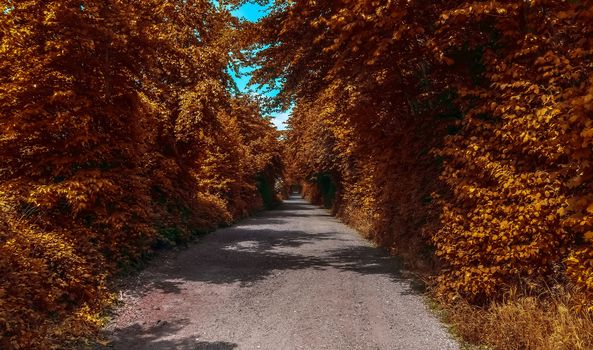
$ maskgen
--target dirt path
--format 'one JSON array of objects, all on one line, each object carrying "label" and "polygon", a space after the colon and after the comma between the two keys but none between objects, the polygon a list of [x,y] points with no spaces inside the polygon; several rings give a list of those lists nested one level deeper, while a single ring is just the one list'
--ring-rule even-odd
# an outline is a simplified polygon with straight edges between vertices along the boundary
[{"label": "dirt path", "polygon": [[305,349],[406,349],[459,349],[442,325],[427,310],[422,298],[398,272],[398,264],[358,236],[354,231],[327,214],[325,210],[318,209],[299,199],[291,199],[279,210],[269,211],[233,227],[220,230],[168,259],[162,259],[145,270],[122,296],[125,303],[109,328],[113,341],[109,349],[268,349],[272,350]]}]

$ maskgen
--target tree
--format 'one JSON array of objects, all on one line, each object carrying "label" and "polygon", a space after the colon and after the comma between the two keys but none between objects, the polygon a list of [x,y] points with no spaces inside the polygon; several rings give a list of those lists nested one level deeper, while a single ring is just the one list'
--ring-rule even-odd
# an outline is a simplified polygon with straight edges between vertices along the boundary
[{"label": "tree", "polygon": [[0,345],[3,349],[63,347],[64,342],[100,326],[99,312],[110,300],[107,283],[117,270],[148,256],[155,248],[187,241],[195,233],[210,230],[254,209],[261,202],[257,187],[260,174],[273,183],[281,170],[276,132],[249,101],[233,98],[229,91],[230,81],[227,71],[232,52],[241,49],[235,37],[238,23],[225,9],[226,2],[216,6],[208,0],[170,1],[32,1],[4,2],[0,12],[0,131],[0,270]]}]

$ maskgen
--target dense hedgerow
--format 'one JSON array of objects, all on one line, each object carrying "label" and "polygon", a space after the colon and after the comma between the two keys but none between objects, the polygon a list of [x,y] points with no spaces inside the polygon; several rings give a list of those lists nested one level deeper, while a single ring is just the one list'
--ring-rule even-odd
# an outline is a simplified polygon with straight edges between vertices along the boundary
[{"label": "dense hedgerow", "polygon": [[555,1],[517,2],[464,4],[443,12],[439,19],[439,29],[435,36],[435,45],[445,57],[449,57],[452,71],[461,71],[466,62],[456,57],[471,56],[482,68],[473,74],[460,73],[471,79],[459,81],[456,85],[464,118],[459,122],[460,132],[447,138],[444,147],[436,152],[445,159],[445,164],[441,179],[451,190],[451,196],[443,199],[442,227],[433,237],[439,257],[446,263],[447,268],[439,277],[439,291],[448,298],[462,296],[474,301],[484,301],[497,296],[509,286],[527,282],[536,288],[569,278],[577,285],[591,290],[591,261],[585,252],[589,250],[591,237],[586,236],[590,228],[591,213],[587,211],[591,194],[588,180],[589,162],[587,125],[592,121],[585,111],[591,107],[586,101],[593,71],[592,2],[569,3]]},{"label": "dense hedgerow", "polygon": [[287,135],[287,156],[292,181],[305,181],[306,194],[321,200],[324,190],[319,178],[330,177],[338,193],[330,200],[339,215],[374,240],[399,253],[426,256],[440,271],[433,290],[446,301],[461,297],[477,304],[499,299],[513,286],[530,286],[532,292],[554,283],[575,284],[577,289],[592,292],[592,215],[591,162],[592,50],[592,1],[487,1],[479,2],[415,1],[368,1],[296,2],[279,5],[258,26],[255,61],[263,67],[255,75],[256,82],[285,82],[277,103],[281,108],[296,100]]},{"label": "dense hedgerow", "polygon": [[46,349],[67,347],[67,342],[98,327],[100,310],[111,300],[106,283],[119,268],[142,259],[156,248],[186,241],[194,234],[227,223],[263,205],[257,183],[272,186],[281,169],[278,136],[270,121],[262,117],[256,104],[243,97],[234,97],[229,93],[230,79],[226,74],[231,52],[239,50],[231,27],[238,24],[230,14],[207,1],[32,1],[4,2],[0,9],[0,269],[0,349]]}]

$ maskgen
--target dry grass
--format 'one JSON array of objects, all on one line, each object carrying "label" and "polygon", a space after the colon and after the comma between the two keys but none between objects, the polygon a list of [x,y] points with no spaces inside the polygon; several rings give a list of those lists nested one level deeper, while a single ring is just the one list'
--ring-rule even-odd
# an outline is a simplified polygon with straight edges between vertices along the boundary
[{"label": "dry grass", "polygon": [[526,350],[588,350],[593,349],[593,318],[590,312],[578,312],[576,307],[581,299],[569,291],[562,289],[539,297],[529,296],[521,296],[516,293],[512,293],[502,302],[492,303],[488,308],[479,308],[464,302],[458,302],[453,306],[447,307],[448,320],[458,335],[471,344],[481,344],[493,349]]}]

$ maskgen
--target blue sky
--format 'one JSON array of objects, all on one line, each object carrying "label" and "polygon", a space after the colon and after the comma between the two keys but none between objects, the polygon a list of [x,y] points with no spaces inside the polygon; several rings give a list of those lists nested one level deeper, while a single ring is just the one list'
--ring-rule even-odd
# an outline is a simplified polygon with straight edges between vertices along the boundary
[{"label": "blue sky", "polygon": [[233,11],[233,15],[254,22],[265,16],[267,13],[267,7],[256,4],[246,3],[237,10]]},{"label": "blue sky", "polygon": [[[250,21],[254,22],[265,16],[267,13],[267,7],[255,4],[248,3],[243,5],[236,10],[232,12],[234,16]],[[241,76],[239,77],[232,74],[235,81],[240,90],[245,93],[254,93],[252,94],[262,93],[268,96],[274,96],[277,92],[272,91],[267,93],[260,91],[255,87],[247,88],[247,84],[250,79],[250,72],[254,69],[249,67],[244,67],[240,70]],[[282,113],[273,113],[272,115],[274,123],[278,129],[283,130],[286,128],[284,122],[289,118],[290,111]]]}]

